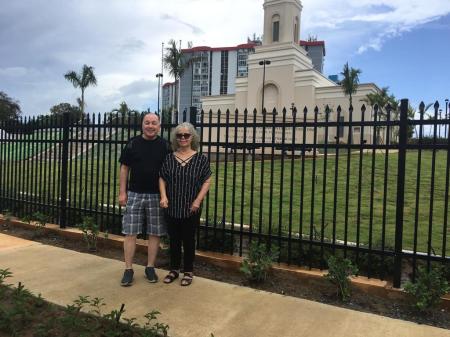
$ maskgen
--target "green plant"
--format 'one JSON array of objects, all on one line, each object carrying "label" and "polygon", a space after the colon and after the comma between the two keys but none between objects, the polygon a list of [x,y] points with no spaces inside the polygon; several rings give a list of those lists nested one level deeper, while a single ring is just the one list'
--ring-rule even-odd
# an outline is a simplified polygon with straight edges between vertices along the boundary
[{"label": "green plant", "polygon": [[82,232],[83,234],[83,238],[87,245],[89,251],[96,251],[97,249],[97,243],[99,232],[99,227],[95,221],[92,217],[85,217],[82,223],[77,226]]},{"label": "green plant", "polygon": [[337,296],[343,301],[348,301],[351,295],[350,279],[349,277],[358,273],[358,268],[352,264],[352,262],[348,259],[344,259],[339,257],[331,256],[330,257],[327,262],[328,262],[329,271],[324,277],[337,287]]},{"label": "green plant", "polygon": [[4,210],[4,220],[3,227],[9,228],[13,215],[8,209]]},{"label": "green plant", "polygon": [[168,336],[169,325],[162,323],[157,322],[157,317],[160,313],[159,311],[153,310],[144,316],[147,320],[143,327],[142,326],[143,331],[142,336],[145,337],[153,337],[164,336],[164,337]]},{"label": "green plant", "polygon": [[415,301],[414,306],[421,311],[425,311],[439,304],[443,295],[450,291],[450,286],[443,274],[443,268],[433,268],[428,271],[424,267],[420,267],[415,283],[408,281],[405,285],[404,289],[408,294],[412,295]]},{"label": "green plant", "polygon": [[50,220],[50,216],[41,212],[37,211],[32,214],[32,218],[33,218],[35,222],[36,228],[35,236],[41,236],[43,233],[46,225]]},{"label": "green plant", "polygon": [[241,265],[240,269],[244,274],[250,281],[259,282],[266,281],[268,274],[273,262],[277,260],[279,255],[279,251],[277,247],[273,247],[270,251],[265,244],[259,244],[254,240],[250,245],[249,250],[249,254],[248,258],[244,259]]}]

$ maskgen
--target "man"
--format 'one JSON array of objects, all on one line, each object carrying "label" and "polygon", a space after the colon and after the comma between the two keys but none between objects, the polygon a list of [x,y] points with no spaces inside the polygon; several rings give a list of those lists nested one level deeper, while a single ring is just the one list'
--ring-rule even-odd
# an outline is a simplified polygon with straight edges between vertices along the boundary
[{"label": "man", "polygon": [[143,118],[141,135],[130,139],[128,143],[122,151],[119,161],[121,165],[120,170],[120,178],[119,205],[126,206],[122,222],[122,233],[125,234],[124,247],[125,270],[121,282],[121,286],[130,286],[133,281],[134,272],[132,266],[136,245],[136,239],[138,234],[142,233],[142,228],[145,222],[147,224],[148,242],[148,262],[145,271],[145,275],[149,282],[154,283],[158,281],[155,269],[155,262],[159,247],[160,237],[166,234],[166,226],[164,222],[163,212],[159,205],[160,201],[158,182],[160,167],[169,150],[168,142],[158,136],[160,129],[160,119],[156,114],[148,113]]}]

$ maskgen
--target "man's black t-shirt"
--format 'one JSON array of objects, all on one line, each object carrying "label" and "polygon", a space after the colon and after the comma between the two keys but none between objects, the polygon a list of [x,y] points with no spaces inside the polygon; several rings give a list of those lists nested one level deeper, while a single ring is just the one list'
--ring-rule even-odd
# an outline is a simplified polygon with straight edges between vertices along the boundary
[{"label": "man's black t-shirt", "polygon": [[169,146],[167,141],[158,136],[153,140],[146,140],[141,135],[136,137],[131,138],[127,145],[123,148],[119,161],[120,163],[129,167],[130,169],[130,175],[128,185],[128,190],[133,192],[142,193],[159,193],[158,181],[159,179],[159,171],[162,165],[164,159],[169,152]]}]

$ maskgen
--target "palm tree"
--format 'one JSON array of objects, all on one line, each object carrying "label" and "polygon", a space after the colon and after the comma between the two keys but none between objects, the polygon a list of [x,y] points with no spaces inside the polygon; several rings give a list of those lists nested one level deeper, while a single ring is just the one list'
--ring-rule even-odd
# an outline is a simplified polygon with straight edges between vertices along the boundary
[{"label": "palm tree", "polygon": [[81,73],[76,73],[75,71],[71,71],[67,72],[64,76],[68,81],[72,83],[75,88],[81,88],[81,99],[78,99],[82,115],[84,115],[84,109],[85,105],[84,96],[84,92],[87,87],[91,85],[96,86],[97,84],[97,80],[94,73],[94,68],[85,64],[82,69]]},{"label": "palm tree", "polygon": [[341,82],[341,86],[343,90],[345,95],[349,95],[349,104],[351,107],[352,103],[352,95],[356,93],[359,82],[359,75],[361,74],[361,70],[359,69],[349,68],[348,61],[344,66],[343,70],[340,75],[343,75],[343,79]]},{"label": "palm tree", "polygon": [[[379,117],[385,120],[387,119],[387,113],[385,108],[389,105],[394,113],[397,113],[398,109],[398,102],[394,95],[389,93],[389,87],[383,87],[380,92],[372,93],[367,94],[366,97],[361,100],[362,101],[373,107],[373,106],[378,105],[379,109]],[[391,119],[396,119],[395,117]]]},{"label": "palm tree", "polygon": [[165,69],[167,69],[170,75],[174,77],[175,81],[175,108],[178,109],[178,92],[177,88],[179,79],[183,72],[184,68],[182,62],[182,57],[181,48],[178,48],[175,40],[171,39],[168,44],[170,45],[166,48],[166,52],[163,59]]}]

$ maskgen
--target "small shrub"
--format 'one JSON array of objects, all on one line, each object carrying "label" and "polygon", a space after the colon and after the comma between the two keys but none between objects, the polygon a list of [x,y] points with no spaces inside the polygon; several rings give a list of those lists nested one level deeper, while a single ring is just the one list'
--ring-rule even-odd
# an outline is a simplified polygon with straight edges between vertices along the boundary
[{"label": "small shrub", "polygon": [[92,251],[96,251],[97,249],[97,243],[99,232],[99,227],[93,218],[89,217],[85,217],[87,218],[84,218],[82,223],[77,226],[82,232],[83,234],[83,238],[87,245],[88,250]]},{"label": "small shrub", "polygon": [[240,269],[244,274],[250,281],[259,282],[266,281],[268,274],[273,262],[277,260],[279,255],[279,251],[276,247],[272,247],[271,251],[267,248],[265,244],[259,244],[254,240],[250,245],[249,253],[249,257],[242,262]]},{"label": "small shrub", "polygon": [[409,281],[405,284],[404,290],[409,294],[412,295],[415,301],[414,306],[421,311],[425,311],[438,305],[443,295],[450,291],[449,285],[443,274],[442,268],[433,268],[428,272],[425,267],[420,267],[415,284]]},{"label": "small shrub", "polygon": [[50,218],[48,215],[38,211],[39,212],[34,212],[32,215],[32,217],[35,222],[36,227],[35,236],[36,237],[42,236],[44,232],[44,229],[46,225],[50,220]]},{"label": "small shrub", "polygon": [[343,301],[348,301],[351,295],[350,279],[349,277],[358,273],[357,267],[353,265],[349,259],[345,259],[333,256],[328,259],[328,265],[329,269],[328,274],[324,276],[334,285],[337,287],[337,294],[339,298]]},{"label": "small shrub", "polygon": [[12,218],[13,216],[12,212],[11,212],[8,210],[4,210],[4,221],[2,226],[8,229],[10,227]]}]

